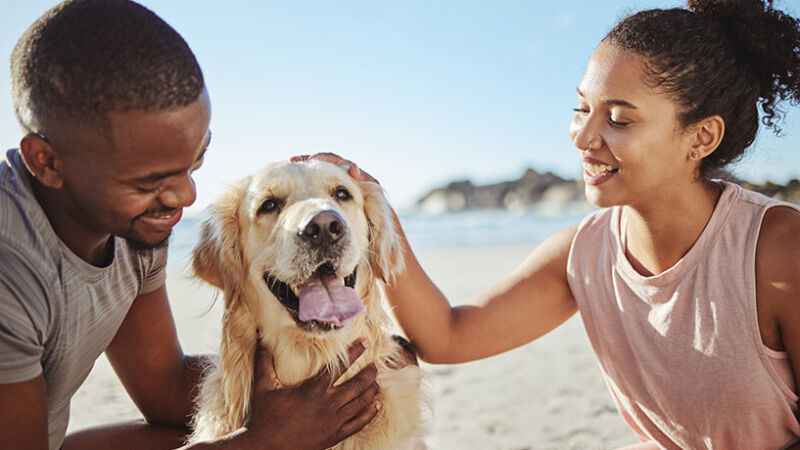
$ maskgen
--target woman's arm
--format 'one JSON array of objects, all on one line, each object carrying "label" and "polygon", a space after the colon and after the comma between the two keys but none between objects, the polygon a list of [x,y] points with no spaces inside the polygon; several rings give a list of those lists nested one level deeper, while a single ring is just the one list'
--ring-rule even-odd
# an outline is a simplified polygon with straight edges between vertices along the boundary
[{"label": "woman's arm", "polygon": [[757,247],[756,266],[758,320],[763,343],[774,350],[784,350],[788,352],[797,384],[800,387],[800,212],[787,207],[772,207],[766,214],[763,221]]},{"label": "woman's arm", "polygon": [[453,363],[469,361],[497,354],[532,341],[558,326],[578,310],[567,282],[566,269],[569,249],[576,230],[574,226],[553,235],[535,249],[519,268],[495,285],[476,296],[466,305],[453,307],[426,274],[418,262],[405,237],[402,237],[406,268],[387,289],[388,299],[401,326],[408,336],[423,360],[434,363]]}]

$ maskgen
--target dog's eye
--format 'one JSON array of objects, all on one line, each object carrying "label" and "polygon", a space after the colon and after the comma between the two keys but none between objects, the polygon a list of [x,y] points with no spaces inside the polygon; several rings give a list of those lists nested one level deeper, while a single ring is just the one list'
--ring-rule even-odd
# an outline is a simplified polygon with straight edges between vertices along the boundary
[{"label": "dog's eye", "polygon": [[261,205],[259,209],[257,214],[271,213],[276,211],[281,207],[281,202],[277,199],[271,198],[267,198]]},{"label": "dog's eye", "polygon": [[346,188],[342,187],[338,187],[334,193],[334,196],[339,200],[345,201],[351,199],[352,197],[348,190]]}]

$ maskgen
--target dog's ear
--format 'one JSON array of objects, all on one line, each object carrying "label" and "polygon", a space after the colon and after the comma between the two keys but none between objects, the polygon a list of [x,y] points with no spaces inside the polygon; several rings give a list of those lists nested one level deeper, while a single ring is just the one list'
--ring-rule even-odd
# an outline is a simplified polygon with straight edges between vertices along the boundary
[{"label": "dog's ear", "polygon": [[247,271],[240,239],[239,216],[239,206],[250,182],[250,178],[245,178],[226,190],[206,212],[207,216],[201,226],[200,238],[193,252],[193,269],[195,276],[222,290],[224,297],[224,313],[219,365],[221,385],[220,393],[225,411],[221,419],[226,432],[231,432],[243,426],[248,414],[254,366],[254,351],[257,339],[255,321],[246,301],[248,285],[245,279]]},{"label": "dog's ear", "polygon": [[249,182],[247,178],[230,187],[210,206],[205,211],[205,218],[201,224],[200,237],[193,251],[192,263],[194,275],[199,278],[220,289],[224,290],[228,281],[238,285],[238,280],[243,272],[243,260],[238,221],[238,209]]},{"label": "dog's ear", "polygon": [[364,198],[364,210],[367,218],[369,230],[369,261],[372,272],[385,283],[392,283],[396,274],[400,273],[403,269],[404,263],[400,238],[393,219],[390,206],[384,195],[382,188],[377,183],[365,182],[359,182]]}]

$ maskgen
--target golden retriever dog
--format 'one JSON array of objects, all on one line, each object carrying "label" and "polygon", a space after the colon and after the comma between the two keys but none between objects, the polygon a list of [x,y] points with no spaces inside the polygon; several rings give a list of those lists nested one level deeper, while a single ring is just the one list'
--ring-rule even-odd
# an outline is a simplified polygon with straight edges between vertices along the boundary
[{"label": "golden retriever dog", "polygon": [[210,208],[193,255],[194,275],[220,289],[224,297],[224,317],[219,359],[206,373],[198,398],[190,443],[223,436],[245,425],[252,390],[255,345],[264,345],[273,356],[276,375],[282,386],[293,386],[324,370],[331,370],[347,357],[347,345],[359,338],[367,338],[370,345],[336,384],[351,378],[370,362],[379,368],[381,410],[369,425],[334,447],[339,449],[398,449],[423,447],[421,439],[421,417],[427,403],[422,393],[423,373],[419,366],[405,364],[403,350],[391,335],[392,320],[383,306],[383,288],[403,266],[402,256],[388,205],[379,184],[354,181],[342,167],[319,160],[275,163],[230,187]]}]

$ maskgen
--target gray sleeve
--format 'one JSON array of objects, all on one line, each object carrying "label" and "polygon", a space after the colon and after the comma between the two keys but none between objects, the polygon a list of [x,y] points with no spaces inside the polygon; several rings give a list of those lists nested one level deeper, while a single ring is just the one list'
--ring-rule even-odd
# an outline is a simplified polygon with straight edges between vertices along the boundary
[{"label": "gray sleeve", "polygon": [[29,380],[42,373],[41,360],[44,349],[44,330],[46,330],[47,304],[47,293],[41,281],[19,255],[7,246],[0,244],[0,383],[14,383]]},{"label": "gray sleeve", "polygon": [[165,247],[152,251],[150,258],[150,263],[147,271],[145,274],[142,288],[139,294],[145,294],[154,291],[165,283],[166,277],[167,248]]}]

